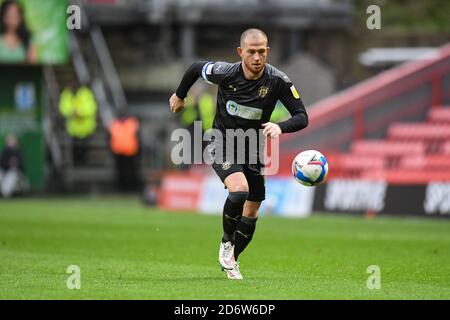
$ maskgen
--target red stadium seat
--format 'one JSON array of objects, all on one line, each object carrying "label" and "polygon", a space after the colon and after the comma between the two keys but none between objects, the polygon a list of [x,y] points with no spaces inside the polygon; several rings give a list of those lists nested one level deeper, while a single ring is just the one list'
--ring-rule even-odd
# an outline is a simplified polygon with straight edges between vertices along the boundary
[{"label": "red stadium seat", "polygon": [[446,155],[450,155],[450,141],[445,142],[442,146],[442,153]]},{"label": "red stadium seat", "polygon": [[332,178],[355,178],[382,181],[395,184],[424,184],[434,181],[450,181],[450,107],[448,108],[440,108],[431,110],[428,116],[429,123],[394,123],[389,127],[386,140],[363,140],[355,141],[351,146],[351,153],[336,155],[334,162]]},{"label": "red stadium seat", "polygon": [[388,130],[388,137],[392,140],[414,140],[421,141],[426,140],[431,141],[429,140],[437,141],[450,140],[450,125],[445,124],[423,123],[398,123],[390,126]]},{"label": "red stadium seat", "polygon": [[361,155],[355,154],[345,154],[340,156],[339,160],[339,164],[343,169],[348,170],[363,170],[376,169],[383,168],[385,161],[384,157],[380,156]]},{"label": "red stadium seat", "polygon": [[418,157],[403,157],[400,163],[400,169],[429,170],[438,170],[436,171],[448,170],[450,173],[450,155],[428,155],[430,156]]},{"label": "red stadium seat", "polygon": [[360,177],[361,179],[368,180],[384,181],[390,184],[421,185],[426,184],[433,181],[450,181],[450,171],[446,170],[434,171],[416,170],[406,169],[402,170],[398,169],[390,169],[392,170],[369,171],[365,171]]},{"label": "red stadium seat", "polygon": [[342,154],[334,159],[333,168],[333,177],[359,178],[364,172],[369,171],[374,171],[383,170],[385,163],[385,158],[382,156],[377,156],[354,154]]},{"label": "red stadium seat", "polygon": [[378,140],[360,140],[353,143],[351,149],[353,153],[363,155],[368,155],[389,156],[400,157],[406,154],[411,155],[422,155],[425,151],[425,145],[420,142],[410,142]]},{"label": "red stadium seat", "polygon": [[450,107],[441,107],[437,108],[434,108],[430,111],[428,115],[428,119],[430,122],[437,123],[443,123],[450,124]]},{"label": "red stadium seat", "polygon": [[450,171],[446,170],[433,171],[417,170],[390,170],[385,172],[386,181],[392,184],[426,184],[433,181],[450,181]]}]

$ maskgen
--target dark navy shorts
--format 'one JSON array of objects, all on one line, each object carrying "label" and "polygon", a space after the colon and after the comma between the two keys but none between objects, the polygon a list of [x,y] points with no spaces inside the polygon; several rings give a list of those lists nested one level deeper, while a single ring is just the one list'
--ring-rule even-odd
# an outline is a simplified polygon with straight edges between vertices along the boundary
[{"label": "dark navy shorts", "polygon": [[224,162],[220,164],[213,162],[212,166],[214,170],[220,178],[223,183],[229,175],[237,172],[241,172],[245,175],[249,188],[249,194],[247,200],[257,202],[262,202],[265,198],[265,181],[264,177],[261,173],[262,166],[259,164],[232,164],[228,162]]}]

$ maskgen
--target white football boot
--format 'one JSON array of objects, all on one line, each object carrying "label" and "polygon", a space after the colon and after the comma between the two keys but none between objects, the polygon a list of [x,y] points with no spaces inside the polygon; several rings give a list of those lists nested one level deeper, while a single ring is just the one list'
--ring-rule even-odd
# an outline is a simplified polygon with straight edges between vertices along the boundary
[{"label": "white football boot", "polygon": [[221,242],[219,250],[219,262],[221,266],[222,270],[229,270],[233,269],[235,264],[234,253],[234,245],[230,242],[232,241],[229,241],[225,243]]},{"label": "white football boot", "polygon": [[225,269],[224,271],[226,272],[228,279],[235,280],[242,280],[243,278],[241,274],[239,269],[239,265],[238,262],[235,262],[233,269],[229,270]]}]

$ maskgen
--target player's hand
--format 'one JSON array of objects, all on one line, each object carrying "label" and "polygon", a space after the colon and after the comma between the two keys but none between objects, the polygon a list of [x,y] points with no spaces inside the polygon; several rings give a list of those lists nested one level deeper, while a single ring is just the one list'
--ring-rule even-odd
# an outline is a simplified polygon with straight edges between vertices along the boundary
[{"label": "player's hand", "polygon": [[263,129],[264,127],[263,134],[264,134],[266,138],[270,138],[274,139],[280,136],[282,132],[281,129],[278,124],[270,122],[269,122],[262,124]]},{"label": "player's hand", "polygon": [[175,93],[170,97],[169,101],[170,109],[172,113],[176,113],[180,111],[184,108],[185,104],[185,103],[184,99],[180,99]]}]

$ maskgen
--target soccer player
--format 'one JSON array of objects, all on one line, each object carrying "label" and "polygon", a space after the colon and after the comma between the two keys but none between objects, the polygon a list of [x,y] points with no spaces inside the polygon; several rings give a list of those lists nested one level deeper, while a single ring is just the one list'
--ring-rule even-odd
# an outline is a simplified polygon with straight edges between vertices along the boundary
[{"label": "soccer player", "polygon": [[[241,58],[241,62],[233,63],[205,61],[193,63],[185,73],[178,88],[169,100],[170,108],[173,113],[181,111],[184,106],[184,101],[188,91],[197,79],[201,77],[208,83],[218,84],[217,105],[213,128],[219,130],[227,137],[226,129],[261,130],[266,138],[277,138],[280,134],[298,131],[308,126],[308,117],[303,104],[295,87],[285,74],[266,62],[269,51],[267,36],[261,29],[250,28],[242,33],[239,46],[237,52]],[[265,185],[262,170],[264,165],[258,160],[256,164],[250,161],[247,153],[244,164],[228,160],[221,163],[213,162],[212,167],[223,182],[229,193],[223,208],[223,235],[219,250],[219,262],[229,279],[242,279],[237,259],[251,241],[254,233],[260,206],[265,197]],[[268,122],[278,100],[282,102],[292,116],[288,120],[277,123]],[[227,142],[221,142],[223,147]]]}]

